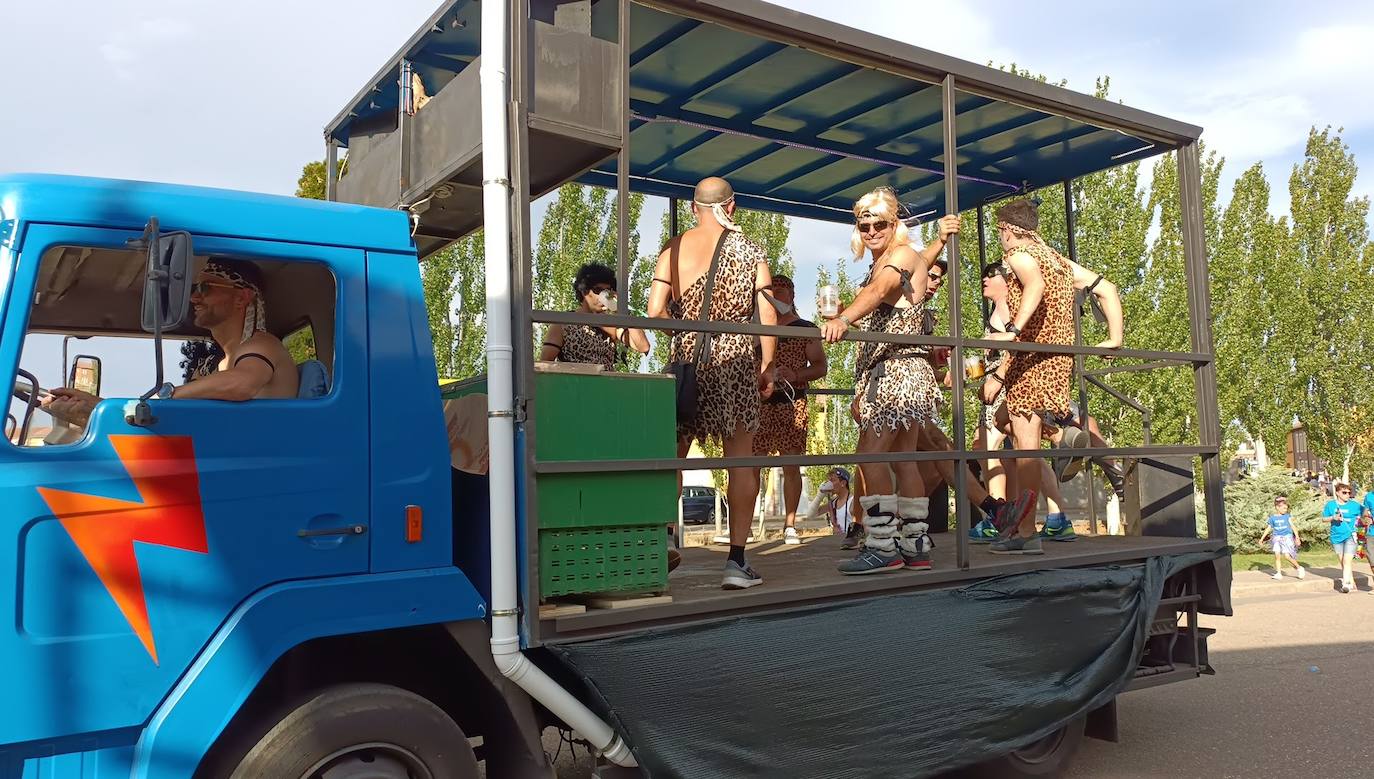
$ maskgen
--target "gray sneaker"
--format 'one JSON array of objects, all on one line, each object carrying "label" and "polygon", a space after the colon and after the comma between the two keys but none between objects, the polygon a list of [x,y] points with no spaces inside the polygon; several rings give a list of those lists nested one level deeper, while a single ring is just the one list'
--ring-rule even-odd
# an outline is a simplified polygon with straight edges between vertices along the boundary
[{"label": "gray sneaker", "polygon": [[840,573],[847,575],[864,575],[905,570],[906,565],[902,555],[895,549],[890,553],[883,553],[874,549],[866,548],[854,559],[840,563],[837,569]]},{"label": "gray sneaker", "polygon": [[741,566],[732,560],[727,560],[725,564],[721,588],[727,590],[742,590],[763,584],[763,578],[748,565]]},{"label": "gray sneaker", "polygon": [[[1053,461],[1053,471],[1060,482],[1066,482],[1075,477],[1083,468],[1086,463],[1086,457],[1055,457]],[[1055,449],[1080,448],[1088,448],[1091,444],[1090,436],[1080,428],[1072,427],[1065,427],[1060,442],[1056,445]]]},{"label": "gray sneaker", "polygon": [[1038,535],[1033,537],[1013,536],[993,542],[990,546],[990,550],[993,554],[1014,555],[1037,555],[1044,554],[1040,537]]}]

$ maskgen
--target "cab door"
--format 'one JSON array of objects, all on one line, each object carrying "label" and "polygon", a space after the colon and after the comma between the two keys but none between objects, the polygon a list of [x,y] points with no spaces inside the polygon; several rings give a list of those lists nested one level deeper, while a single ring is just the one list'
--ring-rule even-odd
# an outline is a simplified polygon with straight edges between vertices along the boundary
[{"label": "cab door", "polygon": [[[64,446],[19,447],[0,442],[0,596],[0,660],[7,661],[6,706],[0,708],[0,744],[141,726],[235,607],[256,590],[287,580],[361,573],[369,568],[369,498],[364,253],[359,250],[194,236],[196,255],[229,255],[258,262],[267,272],[270,327],[272,301],[291,301],[296,294],[334,301],[331,319],[315,329],[330,333],[331,379],[327,395],[316,399],[257,400],[241,403],[181,400],[151,401],[155,424],[136,428],[126,421],[134,400],[113,398],[99,403],[80,442]],[[15,376],[42,261],[64,245],[116,251],[135,233],[40,225],[28,229],[0,335],[0,367]],[[105,358],[103,371],[131,370],[154,382],[152,340],[120,353],[124,366]],[[55,357],[45,354],[21,357],[43,383],[59,384]],[[181,382],[174,362],[166,367],[168,381]],[[312,289],[287,287],[311,279]]]}]

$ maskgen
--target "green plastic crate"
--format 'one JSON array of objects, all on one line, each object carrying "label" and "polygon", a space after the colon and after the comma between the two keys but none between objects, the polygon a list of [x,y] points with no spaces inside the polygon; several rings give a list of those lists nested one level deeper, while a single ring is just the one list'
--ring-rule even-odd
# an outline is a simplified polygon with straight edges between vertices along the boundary
[{"label": "green plastic crate", "polygon": [[540,593],[542,597],[603,592],[661,592],[667,590],[667,533],[661,524],[634,527],[614,527],[541,530],[539,536]]},{"label": "green plastic crate", "polygon": [[[536,459],[544,462],[629,459],[670,459],[676,456],[675,382],[669,376],[649,374],[587,374],[537,373],[533,407]],[[541,530],[675,524],[677,520],[677,478],[673,471],[615,471],[594,473],[541,474],[536,478],[538,525]]]}]

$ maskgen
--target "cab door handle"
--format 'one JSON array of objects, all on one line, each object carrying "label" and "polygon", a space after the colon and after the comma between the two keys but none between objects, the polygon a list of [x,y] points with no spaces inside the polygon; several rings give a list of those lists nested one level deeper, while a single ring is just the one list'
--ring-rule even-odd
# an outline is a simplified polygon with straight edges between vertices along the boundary
[{"label": "cab door handle", "polygon": [[297,531],[298,538],[306,538],[336,536],[361,535],[365,533],[367,529],[366,525],[358,524],[332,528],[302,529]]}]

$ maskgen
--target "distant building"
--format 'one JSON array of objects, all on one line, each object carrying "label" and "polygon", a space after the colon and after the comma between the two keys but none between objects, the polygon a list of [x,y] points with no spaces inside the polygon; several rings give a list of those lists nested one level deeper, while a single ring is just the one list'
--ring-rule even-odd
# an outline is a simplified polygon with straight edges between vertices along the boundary
[{"label": "distant building", "polygon": [[1289,430],[1286,460],[1286,464],[1289,469],[1303,472],[1310,471],[1317,472],[1326,468],[1327,463],[1314,455],[1309,448],[1308,435],[1305,426],[1300,422],[1295,421],[1294,426]]}]

